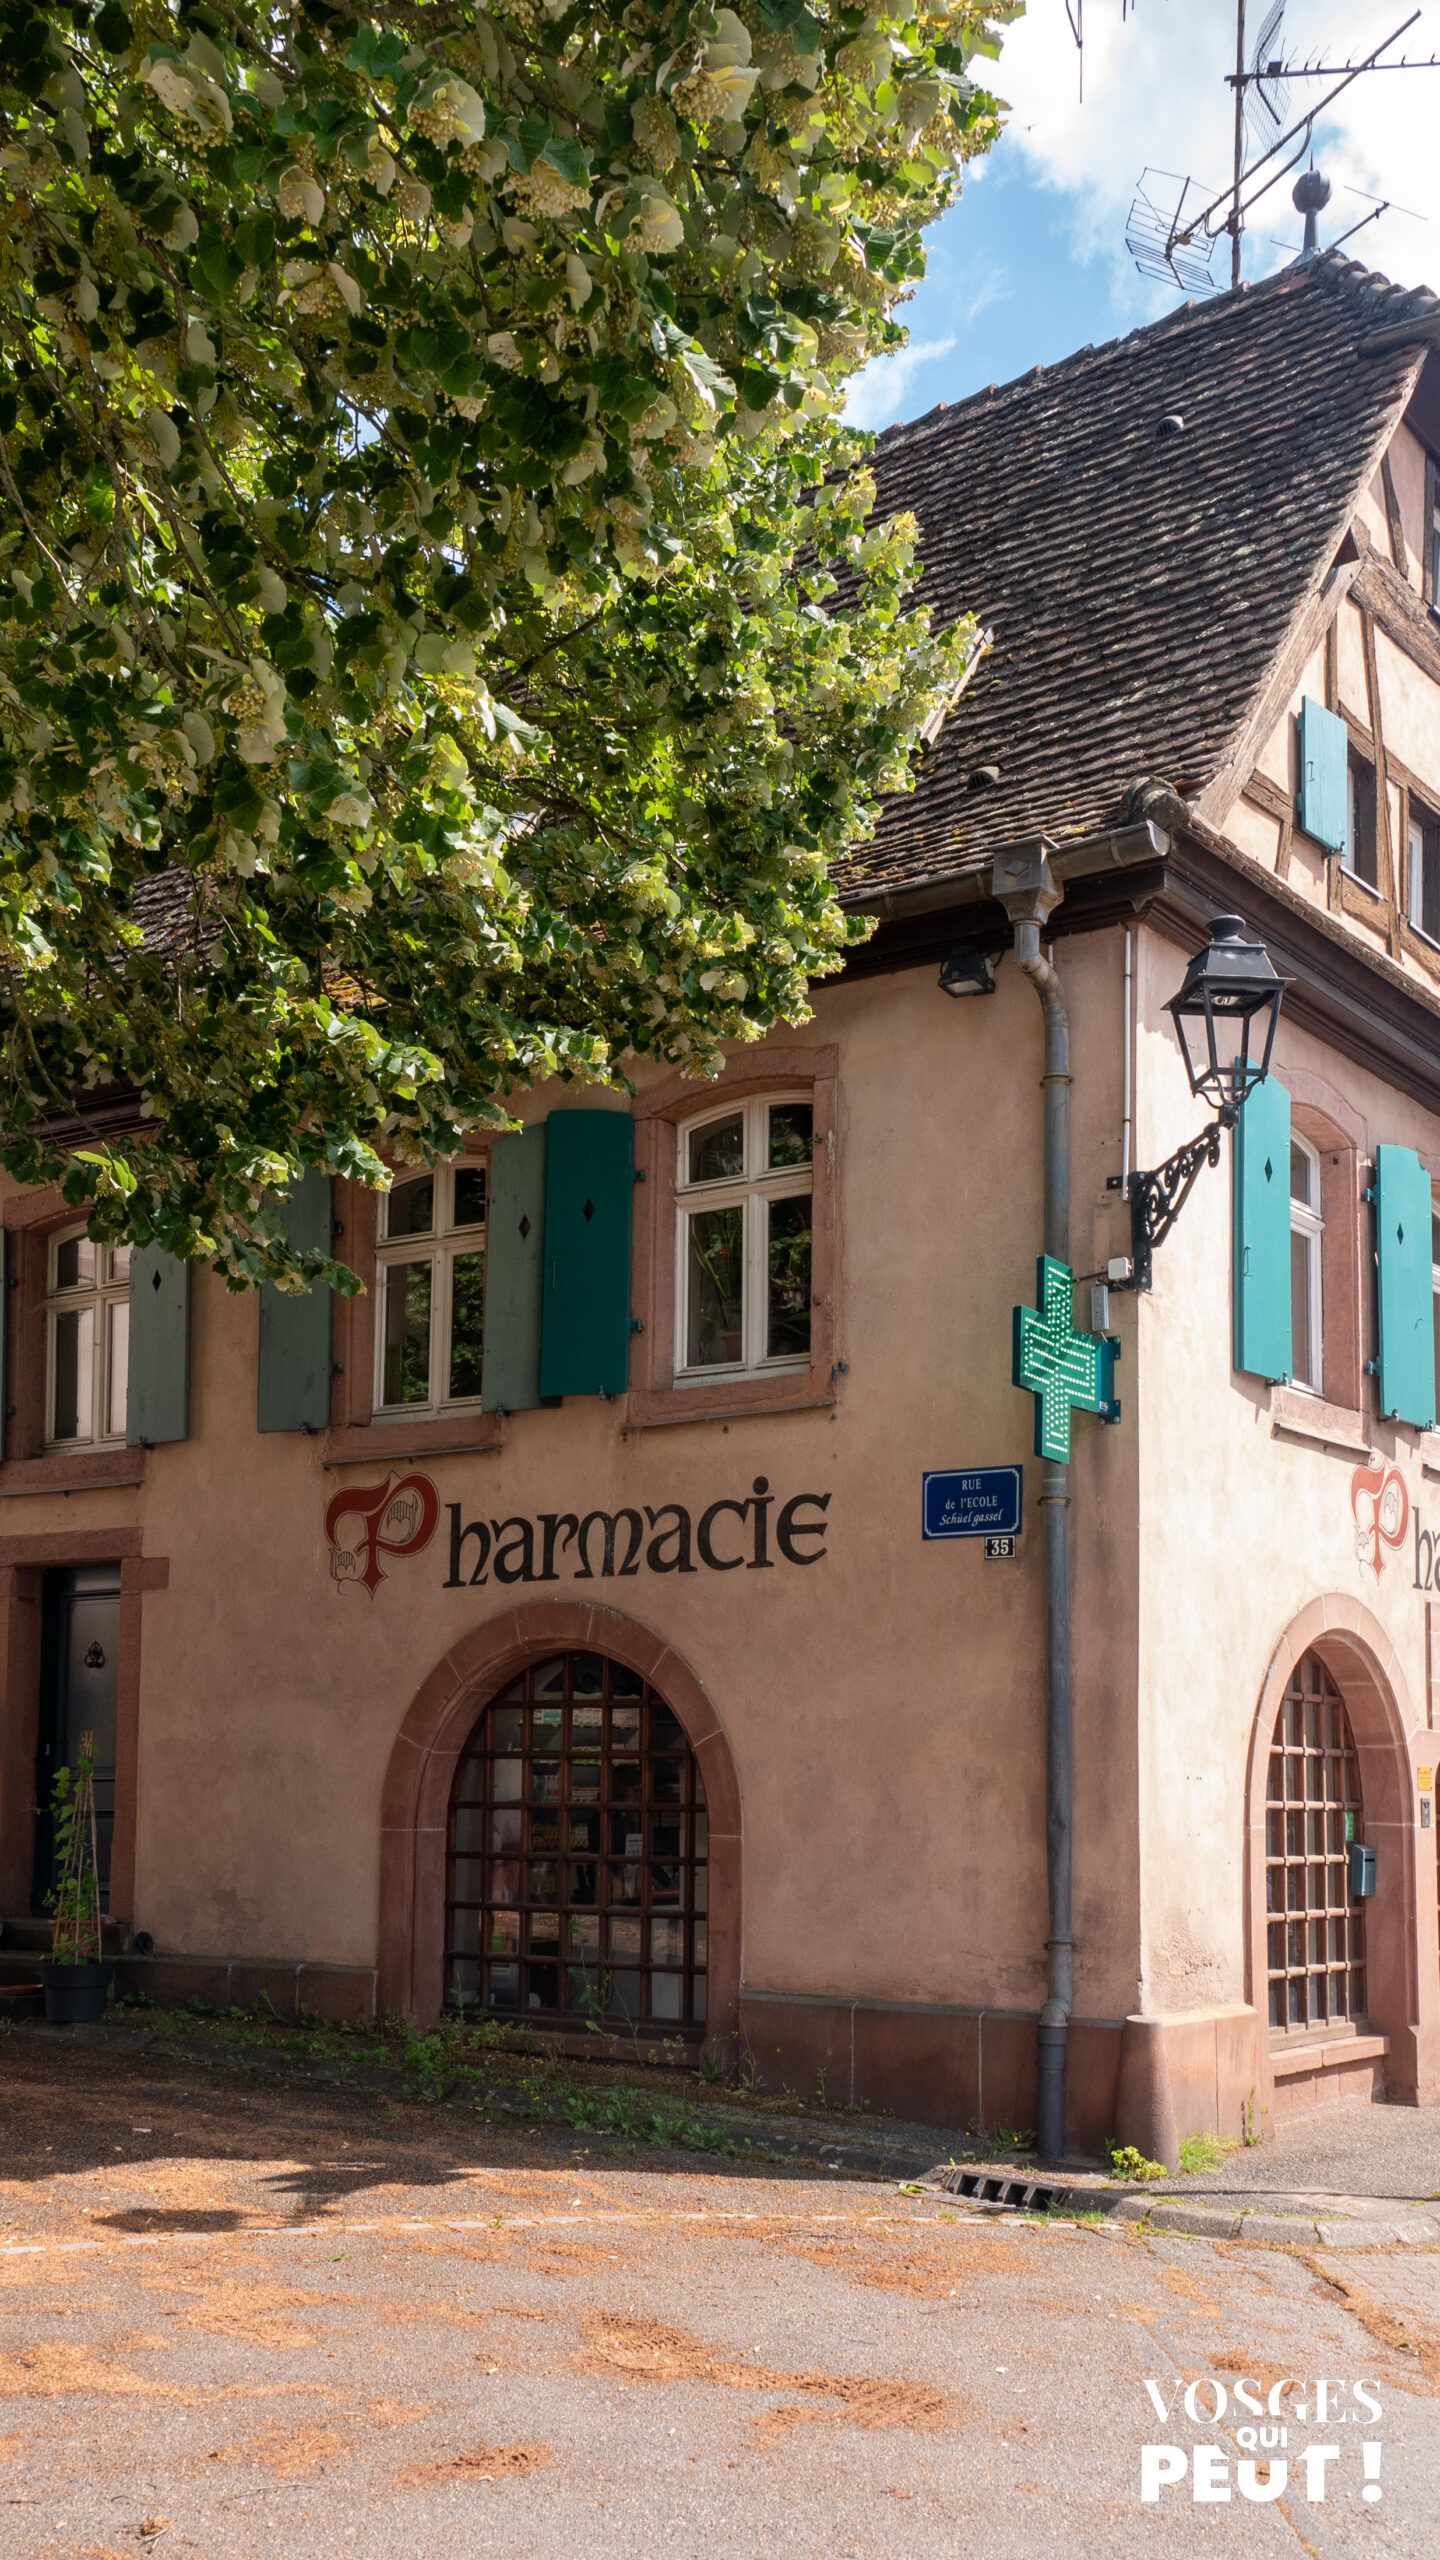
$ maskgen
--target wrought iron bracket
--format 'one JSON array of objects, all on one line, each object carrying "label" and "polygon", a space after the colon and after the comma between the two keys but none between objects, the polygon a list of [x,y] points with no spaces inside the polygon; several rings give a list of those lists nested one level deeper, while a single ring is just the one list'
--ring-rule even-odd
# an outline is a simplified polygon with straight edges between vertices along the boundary
[{"label": "wrought iron bracket", "polygon": [[[1174,1225],[1205,1165],[1218,1166],[1222,1133],[1234,1125],[1237,1113],[1233,1106],[1226,1106],[1209,1126],[1175,1152],[1163,1165],[1151,1172],[1138,1171],[1129,1176],[1127,1193],[1131,1224],[1131,1271],[1128,1278],[1111,1282],[1112,1289],[1148,1293],[1153,1288],[1153,1255]],[[1126,1189],[1123,1176],[1107,1178],[1107,1189]]]}]

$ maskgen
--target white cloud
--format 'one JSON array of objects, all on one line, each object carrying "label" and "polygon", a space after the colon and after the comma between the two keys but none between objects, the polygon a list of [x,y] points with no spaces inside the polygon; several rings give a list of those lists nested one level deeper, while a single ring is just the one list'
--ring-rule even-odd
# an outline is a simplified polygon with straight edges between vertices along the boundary
[{"label": "white cloud", "polygon": [[[1061,0],[1031,0],[1027,16],[1007,32],[994,85],[1012,104],[1008,133],[1036,181],[1065,195],[1077,255],[1107,265],[1118,310],[1135,322],[1175,304],[1175,289],[1149,285],[1137,275],[1125,245],[1126,218],[1144,167],[1194,175],[1213,194],[1229,180],[1233,145],[1233,92],[1224,81],[1234,64],[1234,0],[1128,0],[1091,0],[1085,14],[1085,102],[1077,97],[1077,60]],[[1389,198],[1426,221],[1391,213],[1362,231],[1346,252],[1404,284],[1440,283],[1440,69],[1361,77],[1336,101],[1317,130],[1317,157],[1335,190],[1319,231],[1327,246],[1371,209],[1352,189]],[[1280,44],[1287,59],[1331,62],[1363,58],[1406,14],[1391,0],[1289,0]],[[1248,217],[1245,270],[1251,277],[1273,272],[1299,245],[1303,223],[1290,202],[1290,175]],[[1440,10],[1428,10],[1395,51],[1421,55],[1440,50]],[[1296,79],[1291,83],[1288,121],[1293,122],[1333,84]],[[1218,241],[1211,271],[1218,286],[1229,284],[1229,242]],[[1265,0],[1249,0],[1247,41],[1251,49],[1266,12]]]},{"label": "white cloud", "polygon": [[854,377],[847,393],[844,414],[849,425],[875,431],[900,415],[906,405],[914,376],[921,367],[949,354],[957,343],[953,335],[939,339],[913,342],[896,353],[875,358]]}]

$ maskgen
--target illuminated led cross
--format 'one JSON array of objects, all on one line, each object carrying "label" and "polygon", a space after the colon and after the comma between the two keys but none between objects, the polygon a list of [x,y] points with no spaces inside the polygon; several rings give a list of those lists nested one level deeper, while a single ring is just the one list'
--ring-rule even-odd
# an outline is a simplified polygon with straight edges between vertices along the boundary
[{"label": "illuminated led cross", "polygon": [[1018,1305],[1013,1312],[1013,1383],[1036,1397],[1035,1450],[1040,1457],[1068,1464],[1071,1453],[1071,1409],[1078,1405],[1108,1420],[1119,1420],[1120,1407],[1114,1395],[1114,1367],[1118,1346],[1103,1336],[1075,1332],[1073,1321],[1073,1275],[1066,1265],[1043,1254],[1037,1261],[1037,1293],[1041,1311]]}]

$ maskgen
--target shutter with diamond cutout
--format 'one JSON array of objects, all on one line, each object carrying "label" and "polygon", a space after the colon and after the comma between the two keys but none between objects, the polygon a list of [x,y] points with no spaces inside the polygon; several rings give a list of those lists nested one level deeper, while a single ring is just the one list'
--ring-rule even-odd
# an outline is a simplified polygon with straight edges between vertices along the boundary
[{"label": "shutter with diamond cutout", "polygon": [[[257,1429],[262,1433],[286,1431],[318,1432],[328,1426],[330,1413],[331,1351],[331,1290],[320,1283],[298,1296],[280,1292],[267,1282],[260,1291]],[[322,1169],[313,1166],[278,1204],[290,1243],[299,1250],[332,1252],[332,1179]]]},{"label": "shutter with diamond cutout", "polygon": [[627,1385],[630,1331],[630,1270],[633,1175],[633,1122],[628,1111],[552,1111],[548,1121],[540,1370],[541,1395],[623,1394]]},{"label": "shutter with diamond cutout", "polygon": [[515,1412],[540,1404],[541,1304],[545,1226],[546,1123],[538,1122],[499,1137],[491,1147],[487,1225],[485,1319],[482,1403],[486,1411]]},{"label": "shutter with diamond cutout", "polygon": [[1436,1383],[1432,1291],[1432,1189],[1430,1177],[1413,1150],[1393,1144],[1377,1147],[1374,1198],[1378,1260],[1379,1385],[1381,1413],[1428,1430],[1436,1419]]},{"label": "shutter with diamond cutout", "polygon": [[1250,1093],[1234,1130],[1234,1366],[1274,1382],[1289,1380],[1292,1364],[1290,1213],[1290,1094],[1272,1075]]},{"label": "shutter with diamond cutout", "polygon": [[190,1266],[153,1245],[132,1250],[130,1270],[126,1422],[127,1444],[144,1447],[186,1440],[188,1433],[188,1399]]}]

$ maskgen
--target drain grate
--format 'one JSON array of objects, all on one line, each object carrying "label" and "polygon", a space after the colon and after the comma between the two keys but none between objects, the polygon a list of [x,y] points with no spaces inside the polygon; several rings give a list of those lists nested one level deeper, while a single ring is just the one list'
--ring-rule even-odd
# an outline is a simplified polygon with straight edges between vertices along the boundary
[{"label": "drain grate", "polygon": [[945,2191],[1006,2209],[1040,2211],[1060,2208],[1070,2201],[1072,2191],[1067,2187],[1039,2181],[957,2168],[951,2170],[942,2183]]}]

